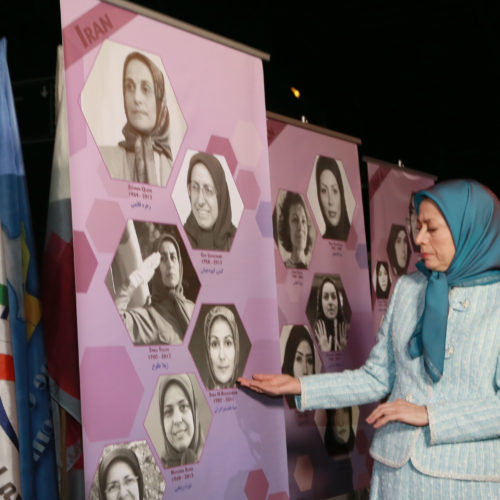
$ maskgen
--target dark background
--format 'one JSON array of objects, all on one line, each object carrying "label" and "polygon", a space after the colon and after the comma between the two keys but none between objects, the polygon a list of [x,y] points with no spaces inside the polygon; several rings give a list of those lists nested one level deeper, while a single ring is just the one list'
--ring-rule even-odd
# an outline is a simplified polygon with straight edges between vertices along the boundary
[{"label": "dark background", "polygon": [[[267,110],[298,119],[304,114],[309,123],[361,138],[360,154],[393,163],[401,160],[406,167],[434,174],[439,178],[472,177],[490,186],[499,195],[500,187],[497,171],[500,155],[498,136],[500,127],[500,2],[449,0],[410,2],[339,0],[302,2],[295,8],[291,3],[266,1],[241,2],[141,0],[137,3],[270,54],[271,61],[263,63]],[[12,2],[3,1],[0,11],[0,35],[7,38],[8,63],[15,96],[36,239],[40,256],[44,239],[54,133],[54,81],[57,45],[61,42],[59,3],[54,0],[31,0]],[[297,87],[303,95],[299,100],[293,97],[289,86]]]}]

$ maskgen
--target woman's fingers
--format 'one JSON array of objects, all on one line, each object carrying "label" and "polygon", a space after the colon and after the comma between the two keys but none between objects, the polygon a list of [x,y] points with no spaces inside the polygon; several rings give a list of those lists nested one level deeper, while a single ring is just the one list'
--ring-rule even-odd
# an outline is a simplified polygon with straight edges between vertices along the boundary
[{"label": "woman's fingers", "polygon": [[424,406],[417,405],[401,399],[398,399],[391,402],[380,404],[366,419],[367,423],[373,424],[374,428],[378,428],[392,421],[397,421],[416,426],[423,426],[428,425],[428,421],[427,408]]},{"label": "woman's fingers", "polygon": [[239,384],[243,386],[251,389],[257,392],[263,393],[274,396],[289,394],[300,394],[300,383],[298,379],[289,375],[281,374],[254,374],[252,379],[246,379],[241,376],[238,380]]}]

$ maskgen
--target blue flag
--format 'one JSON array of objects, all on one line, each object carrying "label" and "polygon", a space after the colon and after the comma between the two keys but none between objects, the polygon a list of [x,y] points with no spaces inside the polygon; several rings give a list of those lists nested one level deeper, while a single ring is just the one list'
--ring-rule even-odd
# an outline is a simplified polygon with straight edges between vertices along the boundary
[{"label": "blue flag", "polygon": [[7,282],[10,326],[14,364],[18,425],[20,468],[22,496],[23,500],[40,499],[54,500],[58,498],[57,477],[48,381],[43,342],[43,335],[35,254],[21,146],[6,56],[6,39],[0,39],[0,208],[1,234],[4,252]]}]

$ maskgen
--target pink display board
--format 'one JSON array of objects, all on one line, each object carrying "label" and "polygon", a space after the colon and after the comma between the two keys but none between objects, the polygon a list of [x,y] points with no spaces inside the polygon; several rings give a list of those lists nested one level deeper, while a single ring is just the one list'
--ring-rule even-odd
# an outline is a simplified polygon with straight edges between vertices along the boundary
[{"label": "pink display board", "polygon": [[144,498],[288,498],[283,408],[280,403],[237,390],[234,378],[260,371],[277,372],[280,366],[271,200],[262,65],[259,59],[173,27],[94,0],[60,0],[64,44],[76,282],[86,495],[91,498],[123,488],[143,489]]},{"label": "pink display board", "polygon": [[412,195],[419,190],[427,188],[434,184],[435,177],[398,167],[367,159],[369,187],[371,252],[371,272],[373,315],[373,329],[376,334],[388,306],[389,300],[396,282],[401,275],[416,271],[415,265],[421,257],[419,247],[414,243],[417,234],[416,215],[413,204]]},{"label": "pink display board", "polygon": [[[300,124],[268,118],[268,129],[276,270],[279,310],[279,330],[281,349],[282,371],[296,376],[322,372],[333,372],[356,368],[363,364],[374,342],[371,332],[371,311],[368,264],[357,147],[357,143],[313,130]],[[285,398],[285,410],[290,498],[313,499],[328,498],[368,486],[372,463],[367,450],[372,432],[364,422],[368,407],[298,413],[293,398]]]}]

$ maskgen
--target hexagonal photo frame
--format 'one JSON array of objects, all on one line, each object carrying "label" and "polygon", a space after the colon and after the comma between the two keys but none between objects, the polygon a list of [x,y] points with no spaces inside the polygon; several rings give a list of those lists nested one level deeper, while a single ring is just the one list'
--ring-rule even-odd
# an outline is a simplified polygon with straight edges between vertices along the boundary
[{"label": "hexagonal photo frame", "polygon": [[323,410],[318,410],[315,415],[315,421],[325,446],[327,453],[335,459],[344,459],[346,455],[354,450],[356,436],[358,427],[359,417],[359,406],[352,406],[354,407],[339,408]]},{"label": "hexagonal photo frame", "polygon": [[146,417],[144,425],[153,445],[165,468],[171,468],[196,463],[200,461],[205,442],[213,417],[206,399],[195,375],[183,373],[172,375],[167,375],[159,377]]},{"label": "hexagonal photo frame", "polygon": [[346,293],[340,276],[336,274],[315,274],[312,285],[306,309],[306,314],[312,327],[313,332],[319,347],[322,352],[338,352],[344,350],[348,342],[349,326],[351,321],[352,313]]},{"label": "hexagonal photo frame", "polygon": [[81,104],[83,113],[109,173],[112,178],[161,186],[165,186],[185,134],[187,127],[171,84],[159,55],[148,53],[126,45],[109,40],[104,40],[81,94]]},{"label": "hexagonal photo frame", "polygon": [[135,220],[128,220],[106,278],[106,284],[117,309],[133,343],[137,345],[181,344],[192,315],[200,287],[200,282],[183,241],[176,226]]},{"label": "hexagonal photo frame", "polygon": [[311,261],[313,248],[316,237],[316,232],[308,209],[302,195],[295,192],[284,190],[280,190],[278,193],[275,207],[273,213],[273,226],[274,238],[284,264],[288,268],[307,269]]},{"label": "hexagonal photo frame", "polygon": [[236,380],[243,374],[251,347],[250,340],[235,306],[231,304],[202,304],[199,314],[195,324],[189,345],[189,349],[194,360],[201,378],[206,388],[210,390],[215,389],[223,389],[236,387]]},{"label": "hexagonal photo frame", "polygon": [[172,197],[185,231],[193,249],[229,251],[233,242],[242,214],[244,206],[226,160],[224,156],[193,150],[188,150],[185,156],[172,193]]},{"label": "hexagonal photo frame", "polygon": [[132,441],[134,442],[111,444],[103,449],[101,457],[89,494],[89,500],[99,500],[111,498],[129,498],[159,500],[163,499],[166,483],[146,441]]},{"label": "hexagonal photo frame", "polygon": [[316,158],[309,184],[307,194],[319,231],[323,238],[346,241],[348,237],[356,204],[342,161],[319,155]]},{"label": "hexagonal photo frame", "polygon": [[393,224],[390,231],[386,247],[387,253],[391,267],[392,274],[396,276],[400,276],[407,273],[411,255],[411,249],[408,236],[406,229],[403,225]]},{"label": "hexagonal photo frame", "polygon": [[[306,375],[310,375],[321,372],[322,366],[321,361],[307,326],[303,325],[284,325],[280,335],[280,344],[282,373],[297,377]],[[295,409],[296,407],[294,396],[287,395],[285,398],[290,409]]]},{"label": "hexagonal photo frame", "polygon": [[377,261],[373,274],[372,279],[373,288],[377,299],[387,299],[390,294],[392,283],[389,270],[389,264],[385,261]]}]

